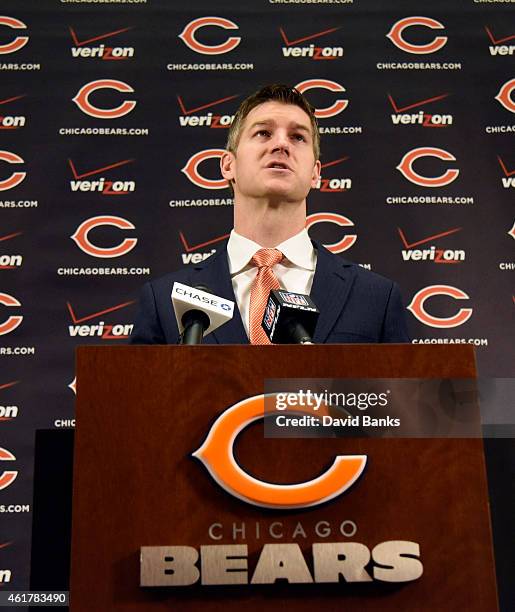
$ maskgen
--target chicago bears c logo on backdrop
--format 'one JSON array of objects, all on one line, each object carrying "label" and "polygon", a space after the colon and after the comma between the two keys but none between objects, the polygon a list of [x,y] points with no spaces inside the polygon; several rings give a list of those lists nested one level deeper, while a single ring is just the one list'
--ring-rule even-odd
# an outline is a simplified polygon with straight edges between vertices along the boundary
[{"label": "chicago bears c logo on backdrop", "polygon": [[425,308],[425,302],[431,297],[439,295],[449,296],[455,299],[469,299],[469,296],[463,291],[455,287],[446,285],[431,285],[420,290],[416,293],[407,308],[419,321],[429,326],[437,328],[450,328],[459,326],[466,322],[471,316],[473,312],[473,308],[461,308],[455,315],[448,317],[439,317],[429,314]]},{"label": "chicago bears c logo on backdrop", "polygon": [[[4,489],[13,483],[17,476],[19,472],[10,470],[5,470],[0,475],[0,490]],[[4,448],[0,447],[0,460],[7,461],[13,461],[17,459],[11,452]]]},{"label": "chicago bears c logo on backdrop", "polygon": [[[243,400],[225,410],[214,422],[203,444],[192,455],[202,462],[214,480],[230,494],[250,504],[262,507],[280,509],[291,509],[311,507],[333,499],[345,491],[354,484],[364,470],[367,459],[366,455],[337,455],[331,466],[322,474],[311,480],[296,484],[281,485],[262,481],[250,475],[236,462],[233,449],[236,438],[246,427],[264,417],[265,411],[271,413],[275,411],[275,405],[272,409],[262,394]],[[273,396],[268,396],[268,400],[273,401]],[[311,411],[311,407],[303,410]]]},{"label": "chicago bears c logo on backdrop", "polygon": [[80,249],[89,255],[100,258],[107,258],[118,257],[126,254],[132,250],[136,245],[138,240],[137,238],[125,238],[119,245],[112,247],[100,247],[93,244],[89,238],[89,232],[95,228],[107,225],[116,227],[120,229],[131,230],[137,229],[130,221],[120,217],[103,215],[90,218],[81,223],[71,238],[77,245]]},{"label": "chicago bears c logo on backdrop", "polygon": [[450,153],[442,149],[431,147],[420,147],[409,151],[404,155],[399,165],[396,167],[406,179],[415,184],[425,187],[442,187],[448,185],[458,177],[459,173],[459,169],[448,169],[442,175],[435,177],[426,177],[419,174],[413,169],[413,165],[416,160],[427,156],[436,158],[447,161],[456,161],[456,158]]},{"label": "chicago bears c logo on backdrop", "polygon": [[[19,50],[27,44],[29,40],[29,36],[17,36],[15,39],[8,43],[0,45],[0,54],[6,54],[13,53]],[[26,29],[27,26],[21,21],[15,18],[7,16],[0,16],[0,26],[6,26],[13,29]]]},{"label": "chicago bears c logo on backdrop", "polygon": [[414,16],[404,18],[396,22],[386,36],[397,47],[403,51],[414,54],[424,54],[433,53],[439,50],[446,44],[448,40],[446,36],[437,36],[430,43],[422,44],[416,44],[407,42],[403,37],[405,29],[412,26],[424,26],[433,29],[444,29],[444,25],[437,20],[427,17]]},{"label": "chicago bears c logo on backdrop", "polygon": [[495,97],[504,108],[509,111],[515,113],[515,102],[512,96],[515,89],[515,78],[508,81],[502,85],[498,93]]},{"label": "chicago bears c logo on backdrop", "polygon": [[[348,218],[340,214],[327,212],[320,212],[308,215],[306,222],[306,229],[309,229],[317,223],[326,222],[335,224],[342,227],[354,226],[354,223]],[[324,244],[324,247],[333,253],[341,253],[353,246],[357,239],[357,234],[347,234],[339,241],[332,244]]]},{"label": "chicago bears c logo on backdrop", "polygon": [[[24,180],[26,176],[26,172],[14,172],[7,178],[0,181],[0,191],[5,191],[17,186],[19,184]],[[4,150],[0,150],[0,161],[4,161],[11,164],[15,164],[24,163],[24,161],[21,157],[14,153]]]},{"label": "chicago bears c logo on backdrop", "polygon": [[215,45],[209,45],[198,41],[196,35],[199,29],[208,26],[214,26],[226,29],[238,30],[238,26],[230,20],[225,18],[211,16],[199,18],[189,22],[178,36],[189,48],[198,53],[209,55],[214,55],[223,54],[231,51],[241,43],[241,37],[229,37],[222,43]]},{"label": "chicago bears c logo on backdrop", "polygon": [[207,149],[198,152],[190,157],[183,168],[181,170],[187,177],[190,181],[199,187],[206,189],[223,189],[228,187],[228,183],[226,179],[222,178],[213,179],[207,178],[200,174],[198,167],[203,161],[210,159],[220,159],[225,152],[223,149]]},{"label": "chicago bears c logo on backdrop", "polygon": [[[319,88],[328,90],[332,92],[345,92],[345,88],[337,82],[326,79],[309,79],[296,84],[296,89],[303,94],[310,89]],[[349,101],[345,99],[338,98],[332,105],[324,108],[317,108],[314,113],[317,118],[326,118],[335,116],[347,108]]]},{"label": "chicago bears c logo on backdrop", "polygon": [[96,91],[102,89],[113,89],[120,92],[127,93],[133,93],[134,89],[126,83],[112,79],[99,79],[88,83],[81,87],[77,94],[72,100],[79,108],[83,112],[93,117],[101,119],[112,119],[121,117],[131,112],[136,107],[136,101],[132,100],[127,100],[115,108],[107,109],[102,109],[95,106],[89,99],[90,95]]},{"label": "chicago bears c logo on backdrop", "polygon": [[[19,315],[9,316],[4,322],[0,323],[0,335],[5,335],[11,332],[19,326],[23,320],[23,316]],[[21,303],[14,297],[8,294],[4,293],[0,293],[0,304],[9,307],[20,307]]]}]

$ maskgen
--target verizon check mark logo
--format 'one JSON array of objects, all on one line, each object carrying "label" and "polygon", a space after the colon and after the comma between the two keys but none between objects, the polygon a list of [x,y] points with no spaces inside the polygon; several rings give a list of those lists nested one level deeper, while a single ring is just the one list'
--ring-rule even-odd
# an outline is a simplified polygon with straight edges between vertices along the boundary
[{"label": "verizon check mark logo", "polygon": [[190,245],[183,232],[179,230],[179,237],[185,252],[182,253],[182,260],[183,264],[196,264],[206,259],[217,251],[213,248],[208,251],[202,252],[197,252],[218,243],[228,238],[230,234],[223,235],[195,244]]},{"label": "verizon check mark logo", "polygon": [[[13,420],[18,414],[18,406],[9,405],[0,405],[0,422],[4,421],[4,422]],[[11,382],[0,384],[0,391],[10,388],[18,384],[20,381],[11,381]]]},{"label": "verizon check mark logo", "polygon": [[[411,242],[408,241],[404,232],[401,228],[397,228],[401,240],[404,247],[401,252],[404,261],[412,261],[416,262],[425,261],[429,261],[438,264],[456,264],[465,260],[465,251],[461,250],[437,248],[432,242],[460,232],[462,228],[458,227]],[[417,247],[422,247],[423,244],[425,248],[414,248]]]},{"label": "verizon check mark logo", "polygon": [[515,187],[515,169],[509,170],[507,166],[503,160],[499,155],[497,158],[500,165],[504,174],[501,178],[503,187],[507,189]]},{"label": "verizon check mark logo", "polygon": [[[18,254],[17,255],[9,254],[0,254],[0,270],[8,270],[15,269],[21,267],[23,260],[23,256]],[[22,235],[22,232],[15,232],[0,237],[0,243],[14,238]]]},{"label": "verizon check mark logo", "polygon": [[307,58],[313,60],[334,60],[343,56],[343,48],[339,46],[332,47],[328,46],[324,47],[316,46],[312,43],[307,46],[298,46],[301,44],[330,34],[339,30],[339,27],[331,28],[294,39],[290,40],[284,29],[280,26],[279,31],[285,46],[282,47],[283,56],[289,58]]},{"label": "verizon check mark logo", "polygon": [[485,26],[485,30],[489,40],[490,40],[489,51],[492,56],[499,56],[514,55],[515,51],[515,44],[506,45],[511,41],[515,41],[515,34],[510,35],[499,38],[495,35],[490,27]]},{"label": "verizon check mark logo", "polygon": [[18,129],[24,127],[26,123],[26,117],[22,115],[16,115],[4,114],[4,106],[21,99],[27,97],[24,95],[19,95],[0,100],[0,130],[9,130]]},{"label": "verizon check mark logo", "polygon": [[201,112],[235,99],[240,95],[234,95],[228,96],[209,102],[188,109],[182,97],[178,94],[177,99],[180,111],[179,120],[180,127],[195,127],[228,128],[233,120],[234,115],[230,114],[216,114],[212,112],[202,113]]},{"label": "verizon check mark logo", "polygon": [[420,108],[447,98],[450,94],[446,93],[409,103],[402,106],[397,104],[392,95],[388,93],[388,99],[394,111],[391,117],[393,125],[420,125],[425,128],[438,128],[447,127],[453,123],[453,116],[448,114],[444,115],[440,114],[429,113]]},{"label": "verizon check mark logo", "polygon": [[86,322],[101,318],[106,315],[120,310],[135,303],[133,300],[78,317],[70,301],[66,303],[72,324],[68,326],[70,336],[73,337],[79,336],[84,337],[92,336],[99,337],[103,340],[116,340],[128,338],[132,330],[133,324],[107,324],[103,321],[93,324],[87,324]]},{"label": "verizon check mark logo", "polygon": [[[316,188],[320,190],[320,192],[343,192],[352,188],[352,180],[349,178],[320,178]],[[347,156],[322,164],[322,170],[338,165],[348,160],[350,156]]]},{"label": "verizon check mark logo", "polygon": [[68,26],[73,43],[71,50],[72,57],[76,58],[110,60],[127,60],[133,57],[135,52],[134,47],[108,46],[104,44],[92,45],[92,43],[97,43],[120,34],[128,31],[132,29],[131,27],[122,28],[117,30],[97,35],[86,39],[80,40],[74,28]]},{"label": "verizon check mark logo", "polygon": [[135,191],[136,186],[135,181],[127,180],[116,180],[118,181],[109,180],[102,176],[94,180],[83,180],[89,177],[100,175],[108,171],[133,163],[135,159],[128,159],[120,161],[98,168],[79,172],[76,167],[75,163],[70,159],[67,160],[72,173],[73,178],[70,182],[70,187],[72,192],[98,192],[105,196],[116,196],[125,195]]}]

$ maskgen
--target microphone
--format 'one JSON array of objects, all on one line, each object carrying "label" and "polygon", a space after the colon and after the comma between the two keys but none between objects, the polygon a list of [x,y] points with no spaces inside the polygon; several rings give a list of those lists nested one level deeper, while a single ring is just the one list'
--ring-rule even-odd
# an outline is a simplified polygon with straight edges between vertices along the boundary
[{"label": "microphone", "polygon": [[309,296],[278,289],[270,292],[263,319],[262,326],[271,342],[278,344],[298,343],[303,344],[312,344],[312,338],[319,315],[318,309]]},{"label": "microphone", "polygon": [[234,311],[234,302],[212,294],[209,288],[201,285],[194,287],[175,282],[172,288],[171,298],[181,338],[181,344],[201,344],[204,337],[231,319]]}]

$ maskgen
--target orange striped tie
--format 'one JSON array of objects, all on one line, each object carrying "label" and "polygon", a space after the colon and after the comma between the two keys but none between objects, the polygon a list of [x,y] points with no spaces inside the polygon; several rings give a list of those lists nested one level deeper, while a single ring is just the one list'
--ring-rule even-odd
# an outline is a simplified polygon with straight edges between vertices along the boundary
[{"label": "orange striped tie", "polygon": [[255,344],[262,345],[271,343],[261,325],[270,290],[281,288],[279,282],[271,267],[283,260],[283,255],[278,249],[261,249],[254,254],[251,263],[259,268],[251,287],[250,302],[250,314],[249,335],[251,344]]}]

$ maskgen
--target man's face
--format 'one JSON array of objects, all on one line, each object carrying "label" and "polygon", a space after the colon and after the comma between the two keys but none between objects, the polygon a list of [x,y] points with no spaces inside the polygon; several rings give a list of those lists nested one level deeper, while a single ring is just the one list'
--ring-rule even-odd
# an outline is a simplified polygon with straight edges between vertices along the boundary
[{"label": "man's face", "polygon": [[221,161],[222,175],[228,180],[232,180],[235,197],[269,197],[287,201],[295,202],[304,200],[311,188],[316,186],[320,175],[320,162],[314,159],[312,127],[309,116],[299,107],[270,100],[254,108],[246,117],[242,128],[236,154],[226,152]]}]

